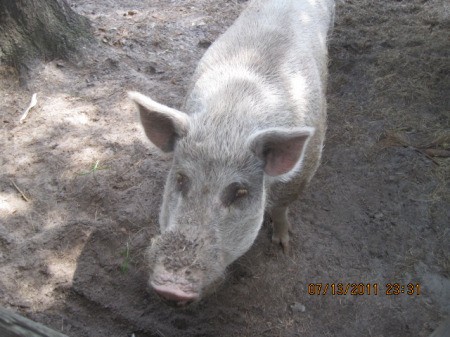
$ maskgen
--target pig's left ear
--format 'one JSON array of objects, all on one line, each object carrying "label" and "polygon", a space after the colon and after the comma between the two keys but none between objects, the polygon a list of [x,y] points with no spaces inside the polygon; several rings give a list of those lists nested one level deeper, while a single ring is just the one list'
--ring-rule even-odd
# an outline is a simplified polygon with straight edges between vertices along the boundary
[{"label": "pig's left ear", "polygon": [[170,152],[174,150],[176,140],[186,135],[188,131],[189,121],[188,115],[182,112],[156,102],[144,95],[137,92],[129,92],[128,95],[136,104],[139,110],[140,119],[145,132],[150,141],[164,152]]},{"label": "pig's left ear", "polygon": [[264,172],[268,175],[274,177],[297,171],[301,165],[303,159],[306,146],[315,129],[312,127],[303,127],[299,128],[271,128],[256,132],[248,137],[248,144],[252,152],[264,162]]}]

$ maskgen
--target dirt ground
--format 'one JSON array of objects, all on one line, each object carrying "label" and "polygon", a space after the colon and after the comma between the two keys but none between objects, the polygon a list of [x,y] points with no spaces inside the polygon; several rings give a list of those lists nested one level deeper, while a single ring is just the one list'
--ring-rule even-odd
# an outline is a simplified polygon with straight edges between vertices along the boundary
[{"label": "dirt ground", "polygon": [[[203,336],[428,336],[450,312],[450,160],[447,155],[450,149],[449,4],[444,0],[379,1],[363,0],[337,1],[336,24],[330,40],[329,127],[322,165],[307,192],[291,207],[290,216],[294,226],[291,256],[287,256],[270,244],[271,224],[264,225],[252,249],[229,268],[226,282],[211,296],[196,305],[181,310],[168,307],[146,289],[148,274],[141,254],[158,230],[158,215],[164,182],[170,161],[149,144],[135,119],[135,108],[126,96],[126,90],[138,90],[170,106],[179,107],[196,64],[211,42],[230,25],[246,5],[246,1],[188,0],[121,1],[105,0],[69,0],[74,10],[91,19],[98,46],[84,49],[85,57],[71,62],[56,60],[41,64],[31,75],[27,88],[20,87],[13,71],[3,66],[0,71],[0,304],[73,337],[95,336],[136,337]],[[371,294],[354,295],[308,294],[308,284],[370,283]],[[386,295],[387,283],[420,284],[420,294]],[[22,125],[18,122],[34,91],[39,101]]]}]

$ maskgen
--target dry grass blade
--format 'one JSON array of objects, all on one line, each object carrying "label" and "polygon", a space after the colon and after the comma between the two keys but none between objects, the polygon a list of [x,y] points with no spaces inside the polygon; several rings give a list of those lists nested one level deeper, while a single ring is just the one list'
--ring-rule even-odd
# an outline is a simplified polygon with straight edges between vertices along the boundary
[{"label": "dry grass blade", "polygon": [[17,185],[11,178],[10,180],[13,185],[21,195],[24,200],[28,202],[31,200],[25,195],[25,194]]},{"label": "dry grass blade", "polygon": [[427,149],[423,149],[422,151],[426,154],[431,157],[439,157],[446,158],[450,157],[450,150],[429,148]]},{"label": "dry grass blade", "polygon": [[[448,141],[448,136],[442,136],[433,140],[433,141],[428,143],[425,146],[417,144],[413,144],[413,142],[407,135],[396,130],[388,130],[385,134],[381,136],[380,140],[377,145],[382,148],[393,147],[408,147],[422,154],[429,159],[436,165],[441,165],[432,157],[450,157],[450,151],[446,149],[446,145],[445,141]],[[444,149],[435,148],[438,146],[443,146]]]},{"label": "dry grass blade", "polygon": [[23,123],[25,119],[28,115],[29,111],[37,104],[37,93],[34,93],[32,96],[31,101],[29,105],[23,113],[19,121],[19,123]]},{"label": "dry grass blade", "polygon": [[411,142],[410,141],[406,135],[395,130],[390,130],[380,137],[380,142],[379,140],[378,145],[382,148],[384,148],[396,146],[402,146],[406,147],[411,146]]}]

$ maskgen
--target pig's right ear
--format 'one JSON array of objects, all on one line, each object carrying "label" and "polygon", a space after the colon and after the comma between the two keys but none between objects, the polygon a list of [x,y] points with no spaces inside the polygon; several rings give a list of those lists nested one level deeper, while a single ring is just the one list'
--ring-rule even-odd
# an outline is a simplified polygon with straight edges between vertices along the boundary
[{"label": "pig's right ear", "polygon": [[250,149],[263,163],[263,168],[266,175],[273,177],[277,177],[283,180],[288,180],[292,174],[298,171],[301,167],[306,147],[310,138],[314,133],[315,129],[312,127],[302,127],[298,128],[271,128],[256,132],[253,135],[249,136],[248,145]]},{"label": "pig's right ear", "polygon": [[176,140],[183,137],[187,134],[189,125],[189,118],[187,114],[177,110],[158,103],[146,96],[137,92],[129,92],[128,95],[136,104],[139,110],[140,119],[145,132],[150,141],[164,152],[172,152],[175,146]]}]

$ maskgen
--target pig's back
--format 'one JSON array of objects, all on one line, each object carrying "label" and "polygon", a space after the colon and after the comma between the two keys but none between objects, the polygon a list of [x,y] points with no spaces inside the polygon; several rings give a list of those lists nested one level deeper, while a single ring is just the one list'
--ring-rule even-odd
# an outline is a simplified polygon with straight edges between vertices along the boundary
[{"label": "pig's back", "polygon": [[[246,81],[248,85],[241,84],[235,88],[243,93],[261,97],[265,102],[259,101],[249,105],[254,106],[255,118],[261,120],[260,128],[275,125],[265,125],[265,118],[259,118],[261,113],[276,112],[280,122],[278,126],[295,126],[308,125],[317,127],[318,116],[311,115],[311,113],[325,113],[322,104],[325,89],[326,73],[326,35],[332,13],[332,1],[293,0],[289,1],[258,0],[250,3],[238,19],[208,50],[200,62],[193,78],[193,82],[187,96],[185,107],[186,112],[193,113],[233,114],[233,107],[239,104],[240,93],[225,93],[219,88],[230,87],[237,81]],[[228,96],[229,101],[234,98],[237,102],[227,104],[228,112],[216,107],[218,101]],[[235,111],[237,118],[250,118],[240,111]],[[258,106],[266,107],[265,112],[259,111]],[[259,90],[254,90],[254,84],[259,85]]]}]

